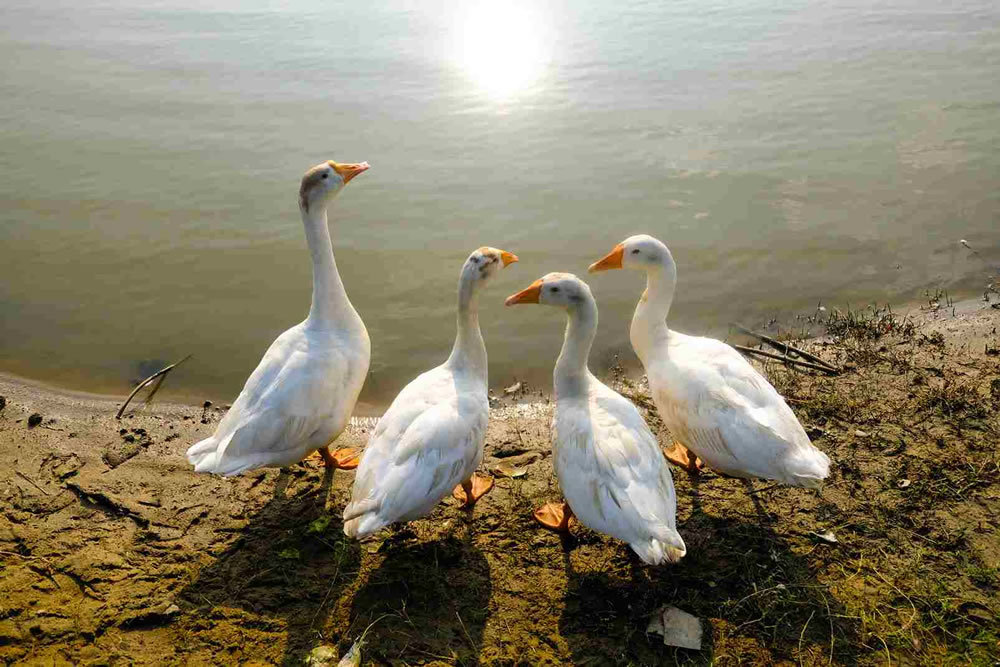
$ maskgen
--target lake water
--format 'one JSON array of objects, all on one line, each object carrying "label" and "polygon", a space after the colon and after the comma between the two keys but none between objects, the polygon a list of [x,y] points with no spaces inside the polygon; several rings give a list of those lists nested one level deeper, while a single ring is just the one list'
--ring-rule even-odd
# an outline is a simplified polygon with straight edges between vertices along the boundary
[{"label": "lake water", "polygon": [[[0,369],[81,389],[125,392],[130,381],[188,353],[195,356],[166,383],[175,396],[231,400],[272,339],[307,314],[311,271],[295,198],[303,170],[324,159],[372,163],[330,208],[331,228],[340,271],[373,339],[372,373],[362,397],[369,408],[383,404],[417,373],[445,359],[452,342],[456,274],[469,251],[485,243],[515,252],[522,260],[503,272],[481,301],[493,387],[524,377],[546,389],[562,335],[562,314],[543,308],[502,308],[503,298],[550,270],[579,272],[630,233],[649,232],[669,243],[678,262],[681,282],[671,322],[684,331],[724,333],[731,319],[752,323],[816,305],[909,300],[931,287],[974,296],[1000,263],[1000,4],[993,0],[943,4],[918,0],[809,2],[252,2],[5,1],[0,42]],[[628,318],[643,285],[639,274],[589,277],[602,312],[594,366],[627,349]]]}]

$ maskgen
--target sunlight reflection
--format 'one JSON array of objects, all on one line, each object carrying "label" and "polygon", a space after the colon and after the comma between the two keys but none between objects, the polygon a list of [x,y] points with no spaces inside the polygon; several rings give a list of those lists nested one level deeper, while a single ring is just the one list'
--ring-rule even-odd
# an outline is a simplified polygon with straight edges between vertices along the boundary
[{"label": "sunlight reflection", "polygon": [[469,78],[490,97],[497,99],[507,98],[528,91],[542,76],[549,56],[547,32],[540,4],[524,2],[500,2],[485,0],[468,6],[458,27],[460,39],[460,61]]}]

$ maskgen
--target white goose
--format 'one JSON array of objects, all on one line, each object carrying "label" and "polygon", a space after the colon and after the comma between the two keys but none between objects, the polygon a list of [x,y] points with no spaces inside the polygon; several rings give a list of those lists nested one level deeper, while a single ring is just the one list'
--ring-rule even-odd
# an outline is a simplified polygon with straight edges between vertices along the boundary
[{"label": "white goose", "polygon": [[676,529],[676,499],[671,473],[654,436],[633,404],[598,380],[589,370],[587,362],[597,327],[598,309],[589,287],[573,274],[551,273],[506,300],[506,305],[536,303],[564,308],[569,318],[563,345],[554,370],[556,406],[553,422],[553,465],[567,503],[549,504],[536,511],[535,518],[544,525],[558,531],[567,531],[569,518],[574,515],[587,527],[625,541],[647,563],[677,562],[687,551]]},{"label": "white goose", "polygon": [[493,479],[474,475],[484,456],[484,444],[489,415],[487,353],[478,322],[478,295],[483,286],[503,267],[517,261],[516,255],[495,248],[481,247],[472,253],[463,265],[458,282],[457,333],[451,354],[445,363],[418,376],[399,393],[379,422],[364,452],[353,485],[351,501],[344,510],[344,534],[361,540],[393,522],[413,520],[426,515],[451,491],[468,508],[493,487]]},{"label": "white goose", "polygon": [[345,449],[330,453],[328,445],[339,436],[348,423],[368,371],[371,344],[365,326],[349,300],[336,267],[327,221],[327,206],[347,182],[369,168],[367,163],[341,164],[331,161],[310,168],[300,183],[299,204],[313,266],[313,291],[311,308],[307,319],[281,334],[268,349],[239,396],[212,435],[189,448],[186,455],[196,471],[232,475],[265,466],[278,467],[294,464],[318,449],[327,467],[356,468],[357,453]]},{"label": "white goose", "polygon": [[792,411],[771,384],[732,347],[716,339],[686,335],[669,329],[666,321],[676,288],[676,265],[665,244],[648,235],[636,235],[621,242],[608,255],[590,266],[591,272],[623,268],[645,271],[648,284],[635,310],[630,329],[631,344],[645,368],[653,398],[661,417],[677,442],[667,455],[670,460],[693,471],[702,463],[722,473],[736,477],[769,479],[792,485],[818,489],[829,473],[829,458],[812,444]]}]

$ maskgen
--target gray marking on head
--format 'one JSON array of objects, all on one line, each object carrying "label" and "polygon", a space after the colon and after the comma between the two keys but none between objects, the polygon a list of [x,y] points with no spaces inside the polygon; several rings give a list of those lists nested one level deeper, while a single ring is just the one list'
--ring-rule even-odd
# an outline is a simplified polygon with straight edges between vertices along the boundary
[{"label": "gray marking on head", "polygon": [[301,182],[299,194],[299,204],[303,211],[308,212],[309,208],[309,194],[324,180],[323,175],[328,173],[328,164],[324,163],[316,166],[307,171],[303,177]]}]

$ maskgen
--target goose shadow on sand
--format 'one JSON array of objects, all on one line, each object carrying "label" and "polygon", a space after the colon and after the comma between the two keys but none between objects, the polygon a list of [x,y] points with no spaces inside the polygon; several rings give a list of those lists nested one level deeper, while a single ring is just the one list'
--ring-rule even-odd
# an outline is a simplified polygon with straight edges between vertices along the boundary
[{"label": "goose shadow on sand", "polygon": [[[774,516],[767,514],[758,499],[751,496],[757,514],[728,512],[723,516],[707,515],[702,509],[699,489],[702,482],[694,475],[689,486],[693,501],[690,516],[678,526],[687,546],[687,554],[679,563],[656,566],[646,565],[623,543],[610,562],[570,555],[576,542],[564,539],[564,558],[568,582],[560,629],[576,664],[706,664],[725,659],[759,662],[789,661],[858,663],[861,648],[859,621],[846,616],[843,605],[813,576],[807,558],[792,551],[786,538],[773,530]],[[650,618],[662,605],[672,605],[702,620],[703,635],[701,652],[664,645],[659,635],[645,633]],[[738,494],[740,481],[728,480]],[[804,493],[797,489],[782,489],[792,493]]]},{"label": "goose shadow on sand", "polygon": [[[361,630],[374,623],[367,634],[365,658],[379,664],[401,662],[406,663],[439,660],[462,665],[478,665],[484,631],[489,615],[489,606],[492,589],[490,567],[485,557],[472,541],[473,531],[469,526],[454,528],[455,533],[465,532],[460,538],[450,534],[431,541],[422,541],[407,527],[400,528],[381,544],[378,553],[383,558],[376,568],[368,572],[366,581],[354,595],[351,613],[351,627]],[[443,509],[440,505],[431,518],[440,517]],[[463,519],[453,519],[453,523],[461,523]]]},{"label": "goose shadow on sand", "polygon": [[[302,658],[316,643],[340,644],[343,652],[350,644],[346,637],[322,637],[322,630],[335,600],[352,585],[360,564],[359,546],[343,536],[338,505],[346,491],[340,489],[330,498],[335,475],[345,475],[325,468],[321,483],[316,484],[316,473],[299,466],[279,471],[272,496],[240,531],[240,535],[177,596],[188,618],[194,619],[185,630],[189,642],[211,645],[219,662],[239,662],[251,658],[261,658],[260,645],[284,646],[283,655],[266,656],[279,664],[301,664]],[[304,487],[293,495],[288,492],[290,485],[300,486]],[[352,479],[346,476],[336,484],[343,487]]]}]

